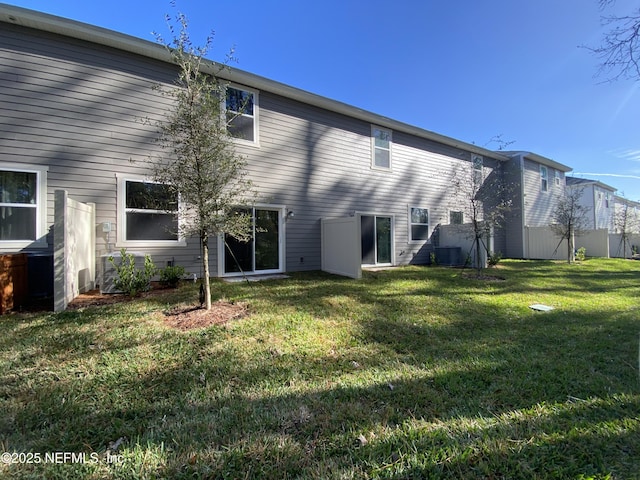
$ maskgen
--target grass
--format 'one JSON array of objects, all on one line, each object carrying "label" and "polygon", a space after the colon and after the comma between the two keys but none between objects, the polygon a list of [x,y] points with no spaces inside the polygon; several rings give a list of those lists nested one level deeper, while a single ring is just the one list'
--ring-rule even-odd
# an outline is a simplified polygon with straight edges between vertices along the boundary
[{"label": "grass", "polygon": [[[490,282],[463,277],[456,269],[411,267],[366,274],[359,282],[316,272],[296,274],[291,279],[253,284],[213,282],[213,295],[250,304],[251,316],[228,325],[182,332],[165,327],[159,312],[198,296],[194,285],[185,285],[171,294],[120,304],[59,313],[18,314],[0,318],[0,451],[27,454],[54,452],[93,452],[100,461],[0,465],[0,477],[23,478],[310,478],[572,478],[617,479],[640,478],[640,380],[638,371],[640,323],[640,262],[592,259],[576,266],[553,262],[502,261],[498,272],[506,281]],[[536,302],[556,307],[552,312],[534,312],[527,307]]]}]

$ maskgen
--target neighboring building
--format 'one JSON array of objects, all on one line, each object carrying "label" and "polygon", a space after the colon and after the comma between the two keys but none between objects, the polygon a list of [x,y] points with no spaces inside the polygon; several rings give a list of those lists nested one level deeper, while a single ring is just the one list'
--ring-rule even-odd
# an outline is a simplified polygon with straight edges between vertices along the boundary
[{"label": "neighboring building", "polygon": [[613,198],[614,211],[613,216],[613,233],[621,233],[621,228],[625,223],[627,233],[640,234],[640,202],[631,200],[618,195],[614,195]]},{"label": "neighboring building", "polygon": [[527,227],[548,227],[552,222],[553,212],[559,198],[564,194],[566,182],[566,174],[571,168],[553,160],[531,152],[501,152],[510,158],[506,171],[511,187],[513,203],[507,219],[505,228],[506,240],[505,256],[511,258],[528,258],[528,236],[526,231]]},{"label": "neighboring building", "polygon": [[598,181],[574,177],[567,177],[567,188],[582,191],[580,199],[580,203],[588,209],[587,223],[586,228],[590,230],[605,229],[612,233],[614,230],[614,196],[617,189]]},{"label": "neighboring building", "polygon": [[[104,256],[123,247],[151,255],[158,266],[171,261],[199,274],[199,242],[170,232],[176,220],[165,209],[177,208],[178,198],[169,198],[162,186],[150,183],[145,159],[157,152],[154,129],[139,119],[160,119],[169,101],[151,88],[153,84],[172,85],[177,69],[163,46],[108,30],[7,5],[0,5],[0,190],[0,253],[24,252],[53,255],[54,198],[56,190],[64,190],[76,201],[95,204],[95,253],[99,282]],[[238,125],[243,137],[237,139],[237,150],[248,159],[248,171],[262,200],[250,209],[255,219],[254,238],[247,244],[229,242],[235,255],[228,254],[221,241],[211,247],[211,270],[218,276],[237,275],[241,269],[250,274],[321,269],[321,218],[356,217],[359,223],[358,249],[362,265],[397,265],[428,262],[436,225],[463,222],[448,182],[457,168],[473,168],[487,176],[501,165],[525,166],[521,174],[522,221],[498,235],[496,251],[514,242],[504,236],[517,231],[528,221],[540,221],[534,204],[542,201],[544,211],[550,210],[551,194],[557,188],[554,168],[563,174],[568,168],[537,155],[494,152],[232,68],[224,73],[231,85],[228,98],[242,97],[250,102]],[[548,167],[547,193],[541,190],[541,165]],[[509,248],[506,255],[521,257],[519,248]],[[211,62],[204,69],[215,70]]]}]

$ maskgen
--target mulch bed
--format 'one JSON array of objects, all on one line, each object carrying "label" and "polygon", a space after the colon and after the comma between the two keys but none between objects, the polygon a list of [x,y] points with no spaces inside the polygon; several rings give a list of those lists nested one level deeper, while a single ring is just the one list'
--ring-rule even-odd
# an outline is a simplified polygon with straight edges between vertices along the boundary
[{"label": "mulch bed", "polygon": [[223,325],[233,320],[237,320],[248,315],[248,310],[246,305],[240,303],[236,304],[222,301],[213,302],[211,310],[208,311],[203,308],[197,307],[178,308],[164,313],[166,324],[174,328],[184,331],[190,330],[196,328],[202,328],[214,325]]},{"label": "mulch bed", "polygon": [[[166,324],[171,327],[183,331],[199,328],[203,328],[213,325],[224,325],[231,321],[240,319],[248,315],[248,308],[246,304],[240,303],[232,303],[224,301],[219,301],[212,304],[212,308],[208,311],[198,306],[181,306],[161,313]],[[114,304],[132,301],[133,299],[123,294],[104,294],[97,290],[94,290],[81,294],[68,304],[68,309],[76,310],[88,307]],[[170,290],[154,284],[150,291],[142,293],[139,298],[162,295]]]}]

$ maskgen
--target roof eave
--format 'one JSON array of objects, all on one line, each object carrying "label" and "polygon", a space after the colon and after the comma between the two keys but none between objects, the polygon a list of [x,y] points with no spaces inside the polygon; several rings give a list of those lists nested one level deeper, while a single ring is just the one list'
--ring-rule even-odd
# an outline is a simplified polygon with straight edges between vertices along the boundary
[{"label": "roof eave", "polygon": [[518,156],[522,156],[522,157],[543,165],[548,166],[557,170],[564,172],[569,172],[573,170],[573,168],[558,162],[554,160],[532,152],[524,151],[514,151],[510,152],[502,152],[506,155],[510,157]]},{"label": "roof eave", "polygon": [[[413,135],[442,144],[506,162],[510,158],[503,154],[408,124],[341,102],[315,94],[232,67],[221,69],[219,63],[209,60],[204,63],[203,71],[216,74],[229,81],[269,92],[383,127]],[[170,52],[160,44],[100,27],[40,12],[0,3],[0,21],[74,38],[110,47],[168,63],[174,63]]]}]

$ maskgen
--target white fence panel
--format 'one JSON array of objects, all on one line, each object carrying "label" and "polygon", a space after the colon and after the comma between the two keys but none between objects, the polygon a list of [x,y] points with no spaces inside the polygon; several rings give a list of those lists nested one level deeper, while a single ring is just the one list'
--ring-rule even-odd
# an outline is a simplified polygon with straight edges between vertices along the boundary
[{"label": "white fence panel", "polygon": [[577,249],[583,247],[586,249],[586,255],[589,257],[600,257],[609,258],[609,238],[608,229],[599,229],[595,230],[591,230],[575,238],[575,248]]},{"label": "white fence panel", "polygon": [[609,234],[609,256],[615,258],[630,258],[633,253],[633,246],[640,250],[640,234],[629,234],[626,242],[623,242],[622,238],[622,234]]},{"label": "white fence panel", "polygon": [[[558,237],[550,227],[525,227],[525,248],[526,258],[533,259],[545,259],[566,260],[567,256],[567,241]],[[586,255],[594,257],[609,257],[609,237],[607,229],[597,229],[588,231],[579,236],[575,236],[573,244],[575,249],[583,247],[586,248]]]},{"label": "white fence panel", "polygon": [[95,285],[95,203],[84,204],[69,198],[67,192],[63,190],[55,190],[54,257],[54,311],[66,310],[68,303],[80,293],[93,289]]},{"label": "white fence panel", "polygon": [[352,278],[361,278],[362,272],[361,265],[362,261],[361,246],[361,238],[359,216],[341,218],[325,219],[321,219],[321,267],[323,271]]},{"label": "white fence panel", "polygon": [[552,259],[561,260],[567,258],[567,240],[561,240],[550,228],[546,227],[525,227],[525,258],[532,259]]}]

